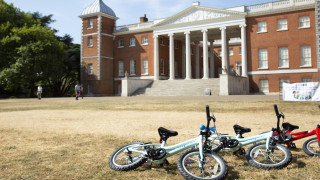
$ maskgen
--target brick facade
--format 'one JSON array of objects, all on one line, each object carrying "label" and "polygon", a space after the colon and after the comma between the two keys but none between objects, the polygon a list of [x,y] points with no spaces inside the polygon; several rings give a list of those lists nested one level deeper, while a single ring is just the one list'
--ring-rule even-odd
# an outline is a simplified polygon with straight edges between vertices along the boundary
[{"label": "brick facade", "polygon": [[[315,14],[314,9],[309,9],[307,10],[303,10],[262,16],[254,17],[250,17],[246,19],[247,23],[247,45],[248,67],[248,72],[252,71],[279,70],[293,70],[317,68],[317,56],[316,52],[315,29],[314,25],[315,23]],[[286,74],[275,74],[253,75],[249,76],[250,88],[250,92],[259,92],[259,88],[260,86],[259,81],[263,79],[269,80],[269,92],[279,92],[279,79],[289,79],[290,83],[302,82],[302,78],[312,78],[313,81],[319,81],[318,73],[292,73]],[[311,67],[301,67],[301,56],[300,47],[306,45],[311,47]],[[287,46],[289,55],[289,68],[279,68],[279,48]],[[268,59],[268,69],[259,69],[259,49],[267,49]],[[310,17],[310,28],[299,28],[299,18],[305,16]],[[281,31],[277,30],[278,22],[279,19],[287,19],[287,24],[288,30],[283,30]],[[267,32],[263,33],[258,33],[257,23],[265,21],[267,25]]]},{"label": "brick facade", "polygon": [[[247,67],[249,82],[249,89],[250,93],[257,93],[261,90],[260,83],[261,80],[268,80],[269,84],[268,88],[270,93],[279,92],[281,79],[289,80],[292,83],[301,82],[303,78],[311,78],[314,82],[319,80],[318,66],[320,37],[319,32],[319,14],[320,2],[317,0],[315,8],[304,8],[292,10],[280,11],[276,11],[272,13],[265,12],[261,14],[248,15],[245,17],[246,31]],[[154,32],[151,28],[129,31],[117,31],[115,27],[116,18],[97,14],[90,17],[86,16],[82,18],[82,78],[81,80],[84,85],[85,93],[92,93],[92,95],[117,95],[121,90],[121,80],[127,71],[129,78],[142,79],[153,79],[154,75]],[[168,35],[159,35],[159,73],[160,79],[169,79],[169,39]],[[176,69],[175,78],[180,79],[185,79],[185,62],[182,61],[185,56],[185,49],[183,49],[185,42],[179,35],[175,41],[174,56]],[[242,61],[241,50],[241,43],[231,44],[227,47],[233,50],[233,55],[229,57],[229,67],[233,68],[233,75],[241,75],[238,71],[237,66],[241,66]],[[218,78],[221,71],[222,60],[218,53],[221,48],[215,45],[213,49],[214,53],[214,77]],[[311,66],[302,66],[301,61],[301,46],[308,46],[311,50]],[[285,67],[279,67],[279,48],[288,48],[289,66]],[[191,43],[191,77],[196,79],[196,47],[194,43]],[[259,50],[264,49],[267,51],[267,67],[259,68]],[[201,79],[203,76],[203,68],[202,47],[199,47],[199,74]],[[299,17],[309,17],[310,27],[305,27],[301,28],[299,22]],[[286,19],[287,25],[287,29],[283,30],[278,30],[278,20]],[[266,26],[266,32],[258,32],[258,22],[265,22]],[[130,61],[135,60],[135,74],[130,74]],[[148,60],[148,72],[143,74],[143,60]],[[144,15],[145,20],[136,25],[143,27],[149,23]],[[119,76],[119,64],[120,60],[123,64],[123,74]],[[216,29],[211,31],[216,33],[212,39],[217,39],[221,32]],[[92,75],[88,75],[88,70],[89,64],[92,65]],[[129,40],[135,38],[135,45],[131,46]],[[148,37],[148,44],[143,43],[143,37]],[[238,32],[240,36],[240,29],[238,24],[237,29],[231,33]],[[92,21],[92,27],[88,28],[89,20]],[[92,46],[88,46],[90,38],[92,41]],[[164,68],[162,73],[162,59],[164,62]],[[120,41],[124,44],[120,47]],[[196,32],[190,36],[197,35]]]}]

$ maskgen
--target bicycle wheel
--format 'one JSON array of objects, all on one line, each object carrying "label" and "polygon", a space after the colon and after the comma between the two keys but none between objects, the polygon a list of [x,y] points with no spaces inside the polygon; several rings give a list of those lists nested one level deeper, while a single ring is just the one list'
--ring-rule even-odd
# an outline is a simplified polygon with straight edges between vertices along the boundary
[{"label": "bicycle wheel", "polygon": [[199,164],[200,156],[199,149],[191,149],[180,156],[178,162],[177,166],[181,174],[187,179],[197,180],[208,179],[216,180],[223,179],[226,175],[228,171],[228,168],[225,161],[218,155],[215,153],[210,153],[208,152],[204,153],[204,162],[203,167],[204,168],[200,169]]},{"label": "bicycle wheel", "polygon": [[303,148],[304,152],[310,156],[320,156],[320,150],[319,143],[317,137],[316,138],[312,138],[308,140],[303,144]]},{"label": "bicycle wheel", "polygon": [[[142,142],[133,142],[122,146],[116,150],[114,151],[109,160],[109,167],[114,170],[121,171],[125,171],[132,170],[137,168],[146,162],[147,158],[145,157],[143,153],[128,151],[128,148],[131,147],[140,145],[145,144]],[[146,150],[142,147],[137,147],[136,149],[140,151],[144,151]]]},{"label": "bicycle wheel", "polygon": [[269,170],[272,169],[280,169],[285,167],[290,163],[292,159],[292,155],[290,151],[285,147],[279,144],[277,144],[273,146],[270,145],[269,147],[271,151],[267,154],[266,143],[257,143],[249,148],[247,151],[246,156],[247,161],[252,165],[258,168]]}]

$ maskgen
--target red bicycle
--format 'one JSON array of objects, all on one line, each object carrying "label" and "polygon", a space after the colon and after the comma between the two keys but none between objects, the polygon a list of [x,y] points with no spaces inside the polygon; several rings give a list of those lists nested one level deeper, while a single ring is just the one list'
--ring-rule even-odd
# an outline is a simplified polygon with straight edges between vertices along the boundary
[{"label": "red bicycle", "polygon": [[[298,129],[299,129],[299,126],[293,125],[287,122],[282,122],[282,128],[281,132],[275,132],[274,135],[276,139],[277,137],[278,142],[282,144],[286,144],[289,147],[296,148],[296,144],[292,142],[306,137],[308,137],[314,135],[318,136],[317,137],[307,140],[303,145],[303,149],[305,153],[311,156],[320,156],[320,125],[318,124],[316,128],[317,129],[299,132],[292,132],[293,130]],[[276,104],[275,103],[274,107],[276,115],[279,120],[282,118],[284,120],[285,117],[283,113],[279,113],[278,109]]]}]

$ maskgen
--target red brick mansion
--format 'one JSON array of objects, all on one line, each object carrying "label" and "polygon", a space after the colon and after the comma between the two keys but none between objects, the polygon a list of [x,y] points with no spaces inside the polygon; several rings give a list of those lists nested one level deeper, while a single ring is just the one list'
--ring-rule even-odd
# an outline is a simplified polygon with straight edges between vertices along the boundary
[{"label": "red brick mansion", "polygon": [[[212,7],[202,7],[199,2],[194,2],[190,7],[167,18],[149,21],[145,14],[141,19],[139,23],[121,26],[116,26],[117,17],[115,12],[101,0],[96,0],[79,15],[82,20],[81,75],[81,81],[84,85],[85,93],[95,96],[133,94],[137,89],[150,88],[150,84],[170,83],[167,88],[163,87],[160,91],[169,91],[176,84],[187,85],[186,90],[174,90],[182,93],[198,84],[206,86],[219,95],[259,93],[271,94],[281,92],[283,82],[319,82],[320,56],[319,45],[320,37],[320,0],[283,0],[260,4],[219,9]],[[197,88],[204,94],[205,89]]]}]

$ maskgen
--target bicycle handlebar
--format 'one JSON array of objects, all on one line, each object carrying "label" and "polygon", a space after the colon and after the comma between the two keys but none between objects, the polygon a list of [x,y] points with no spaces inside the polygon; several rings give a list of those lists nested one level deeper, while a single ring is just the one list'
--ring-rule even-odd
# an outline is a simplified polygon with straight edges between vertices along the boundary
[{"label": "bicycle handlebar", "polygon": [[207,120],[210,120],[211,119],[210,114],[210,112],[209,105],[206,105],[206,108]]},{"label": "bicycle handlebar", "polygon": [[277,116],[278,117],[279,117],[279,113],[278,108],[276,104],[274,104],[274,109]]}]

